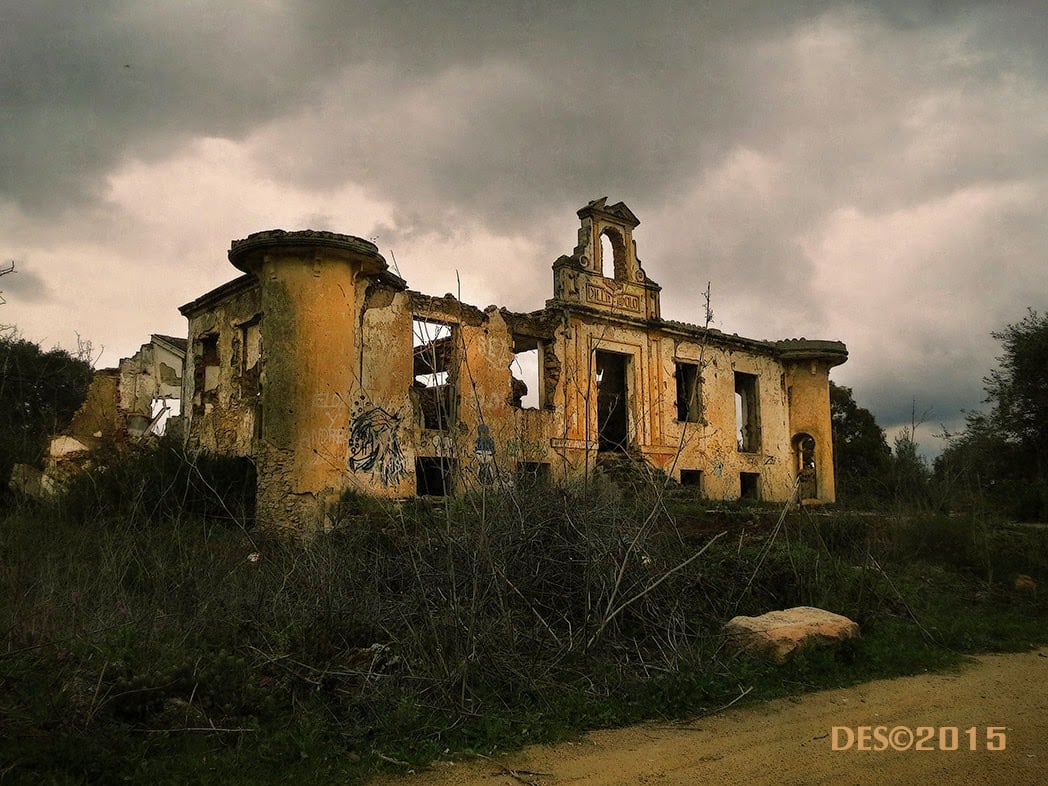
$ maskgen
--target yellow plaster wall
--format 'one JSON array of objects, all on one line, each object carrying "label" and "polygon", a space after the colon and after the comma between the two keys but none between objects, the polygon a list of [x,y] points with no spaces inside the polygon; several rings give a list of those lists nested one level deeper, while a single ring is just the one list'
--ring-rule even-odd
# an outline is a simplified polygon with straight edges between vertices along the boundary
[{"label": "yellow plaster wall", "polygon": [[[678,480],[682,470],[701,470],[706,496],[731,500],[740,496],[740,473],[758,473],[762,500],[786,500],[793,491],[795,472],[792,437],[802,431],[816,438],[819,497],[832,501],[833,487],[827,372],[847,354],[837,342],[758,342],[659,319],[658,286],[644,275],[631,237],[638,220],[623,205],[595,201],[579,212],[584,222],[575,253],[554,263],[554,295],[546,311],[523,315],[490,308],[482,312],[449,296],[434,298],[405,290],[403,282],[388,274],[375,246],[359,239],[325,233],[260,233],[233,245],[231,261],[258,277],[262,320],[262,437],[254,447],[259,469],[259,518],[263,526],[321,528],[330,505],[346,488],[391,497],[409,497],[417,491],[416,459],[443,456],[456,462],[455,492],[479,487],[477,440],[483,423],[494,440],[498,482],[510,482],[520,462],[549,464],[553,479],[576,479],[596,470],[598,455],[596,351],[626,354],[629,450]],[[456,396],[456,418],[443,430],[425,429],[414,381],[412,318],[441,322],[454,328],[448,380]],[[246,409],[235,394],[236,375],[223,372],[214,411],[193,423],[194,438],[202,445],[243,447],[245,422],[223,425]],[[513,349],[536,344],[558,377],[540,381],[542,408],[529,410],[511,404]],[[761,444],[753,453],[738,450],[735,405],[735,372],[757,376]],[[191,320],[191,337],[217,331],[221,357],[236,357],[234,317],[245,309],[239,295]],[[701,365],[702,421],[688,424],[677,422],[675,367],[677,359]],[[607,225],[622,237],[618,280],[609,279],[609,260],[598,259],[600,233]],[[829,359],[800,363],[806,352]],[[230,429],[236,438],[218,438]]]},{"label": "yellow plaster wall", "polygon": [[[225,455],[251,456],[255,449],[254,439],[256,424],[260,362],[245,372],[240,335],[242,324],[259,319],[262,307],[260,289],[256,286],[226,298],[209,309],[200,311],[189,317],[189,336],[185,372],[182,376],[182,416],[190,419],[189,444],[194,448]],[[219,360],[218,387],[207,394],[196,389],[197,382],[196,365],[200,363],[201,339],[209,335],[217,335]]]},{"label": "yellow plaster wall", "polygon": [[302,520],[323,524],[323,511],[343,487],[348,458],[349,402],[357,383],[357,320],[363,294],[357,291],[352,263],[325,250],[293,249],[265,254],[261,267],[263,321],[262,326],[262,395],[263,425],[260,476],[266,479],[259,497],[259,517],[266,526],[297,526]]},{"label": "yellow plaster wall", "polygon": [[835,502],[835,485],[828,376],[830,368],[826,362],[814,361],[790,364],[787,379],[791,400],[790,417],[791,435],[807,433],[816,440],[816,478],[819,499],[824,502]]}]

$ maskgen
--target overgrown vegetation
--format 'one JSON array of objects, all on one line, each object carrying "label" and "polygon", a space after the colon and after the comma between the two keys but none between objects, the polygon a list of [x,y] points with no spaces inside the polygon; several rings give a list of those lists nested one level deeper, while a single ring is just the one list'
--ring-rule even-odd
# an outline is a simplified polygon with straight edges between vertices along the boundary
[{"label": "overgrown vegetation", "polygon": [[[1045,515],[1045,368],[1048,322],[1034,312],[1001,335],[1007,353],[987,384],[994,411],[972,418],[932,473],[921,460],[910,433],[889,450],[883,432],[843,387],[832,390],[839,485],[845,502],[878,506],[878,513],[785,511],[744,503],[711,505],[659,482],[591,481],[585,489],[542,487],[473,495],[434,505],[421,500],[397,505],[348,494],[331,511],[334,533],[308,544],[270,541],[252,528],[255,476],[250,462],[188,455],[174,442],[116,452],[45,504],[7,503],[0,525],[0,782],[362,782],[379,769],[420,766],[440,755],[466,756],[646,718],[701,714],[735,702],[953,665],[969,652],[1018,650],[1048,642],[1048,602],[1035,585],[1048,579],[1048,529],[1007,523],[1007,516]],[[720,629],[730,616],[812,604],[858,620],[864,636],[836,651],[810,652],[780,667],[728,652]],[[0,428],[29,462],[78,402],[90,373],[60,357],[62,373],[71,373],[68,401],[50,388],[47,355],[8,341],[2,393],[19,388],[12,405],[34,412],[30,426],[11,416]],[[45,366],[40,376],[11,361],[15,349]]]},{"label": "overgrown vegetation", "polygon": [[[267,541],[249,527],[250,495],[239,464],[192,461],[162,447],[153,454],[86,476],[71,495],[51,506],[11,510],[1,528],[0,756],[6,781],[304,782],[361,781],[380,767],[418,766],[440,755],[467,755],[644,718],[696,714],[747,699],[942,666],[971,651],[1021,649],[1044,640],[1046,601],[1011,588],[1016,573],[1048,577],[1048,533],[972,517],[891,518],[854,514],[825,515],[725,506],[714,511],[680,491],[621,492],[617,485],[598,484],[587,493],[556,488],[392,506],[347,494],[333,514],[337,531],[308,545]],[[863,639],[835,654],[813,653],[781,668],[728,653],[719,629],[732,615],[813,604],[849,615],[863,626]]]},{"label": "overgrown vegetation", "polygon": [[941,433],[948,445],[931,467],[921,455],[915,437],[918,420],[915,410],[912,424],[896,437],[893,450],[888,446],[886,436],[869,411],[857,405],[850,388],[832,385],[830,390],[838,503],[854,508],[883,508],[963,512],[986,511],[1019,521],[1048,521],[1048,315],[1029,310],[1024,318],[992,334],[1002,345],[997,367],[984,380],[988,412],[967,412],[965,429],[957,434]]},{"label": "overgrown vegetation", "polygon": [[948,447],[935,463],[935,478],[966,496],[968,503],[988,505],[1020,520],[1048,520],[1048,315],[1030,310],[1023,319],[992,335],[1001,343],[1003,351],[998,360],[999,365],[984,381],[990,412],[967,414],[965,432],[951,436]]},{"label": "overgrown vegetation", "polygon": [[11,335],[0,335],[0,497],[5,496],[12,467],[17,463],[36,464],[40,462],[49,437],[65,426],[83,401],[92,378],[90,344],[82,343],[75,355],[59,348],[44,351],[37,344]]}]

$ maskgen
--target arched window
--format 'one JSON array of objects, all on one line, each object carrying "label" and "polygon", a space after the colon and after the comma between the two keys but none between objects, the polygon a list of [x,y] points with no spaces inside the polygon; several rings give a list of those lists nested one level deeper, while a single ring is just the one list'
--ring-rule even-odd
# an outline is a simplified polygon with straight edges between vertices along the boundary
[{"label": "arched window", "polygon": [[792,439],[796,475],[798,479],[798,493],[799,499],[812,499],[817,498],[816,440],[810,435],[805,433],[799,433]]},{"label": "arched window", "polygon": [[625,281],[630,280],[627,264],[627,257],[625,243],[621,233],[612,228],[606,228],[601,234],[602,263],[604,275],[608,276],[607,263],[609,256],[608,252],[610,247],[610,256],[613,263],[613,276],[616,280]]}]

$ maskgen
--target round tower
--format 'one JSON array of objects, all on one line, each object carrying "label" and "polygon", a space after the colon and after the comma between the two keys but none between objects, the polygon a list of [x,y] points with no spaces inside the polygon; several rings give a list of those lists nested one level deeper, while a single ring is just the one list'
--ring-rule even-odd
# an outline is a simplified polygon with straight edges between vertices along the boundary
[{"label": "round tower", "polygon": [[374,244],[356,237],[327,232],[275,230],[257,233],[232,243],[228,257],[235,267],[255,275],[260,280],[262,313],[261,332],[262,356],[260,406],[261,426],[256,454],[258,475],[257,514],[259,526],[273,530],[293,530],[305,536],[323,527],[325,508],[343,488],[348,458],[350,402],[357,386],[361,347],[358,327],[368,278],[386,272],[387,265]]}]

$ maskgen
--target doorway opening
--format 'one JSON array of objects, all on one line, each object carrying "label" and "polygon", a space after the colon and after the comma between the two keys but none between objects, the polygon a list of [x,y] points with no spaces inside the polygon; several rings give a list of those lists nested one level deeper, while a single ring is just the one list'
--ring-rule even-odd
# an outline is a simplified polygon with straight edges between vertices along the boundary
[{"label": "doorway opening", "polygon": [[604,452],[612,451],[625,453],[627,445],[628,425],[627,397],[628,393],[626,376],[628,356],[620,353],[596,351],[598,435],[598,450]]}]

